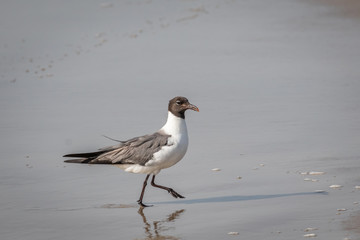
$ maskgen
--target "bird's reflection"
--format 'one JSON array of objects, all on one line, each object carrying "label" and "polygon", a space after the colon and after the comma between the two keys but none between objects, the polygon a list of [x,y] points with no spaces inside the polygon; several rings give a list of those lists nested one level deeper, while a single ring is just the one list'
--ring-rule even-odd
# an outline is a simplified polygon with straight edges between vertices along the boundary
[{"label": "bird's reflection", "polygon": [[169,225],[169,223],[176,221],[185,210],[186,209],[177,210],[167,216],[165,219],[156,221],[152,221],[152,224],[149,223],[143,211],[145,209],[141,206],[138,211],[139,214],[142,218],[144,225],[145,234],[146,238],[143,239],[150,240],[175,240],[180,239],[176,237],[169,235],[162,235],[168,230],[172,228]]}]

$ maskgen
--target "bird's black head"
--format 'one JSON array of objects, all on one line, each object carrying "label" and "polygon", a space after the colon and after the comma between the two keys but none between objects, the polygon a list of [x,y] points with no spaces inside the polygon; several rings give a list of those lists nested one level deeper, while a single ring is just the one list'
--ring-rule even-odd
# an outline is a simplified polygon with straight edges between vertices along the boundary
[{"label": "bird's black head", "polygon": [[169,111],[176,116],[181,118],[185,119],[185,115],[184,114],[187,109],[190,109],[199,112],[199,110],[196,106],[189,103],[188,99],[184,97],[179,96],[174,98],[169,101],[168,110]]}]

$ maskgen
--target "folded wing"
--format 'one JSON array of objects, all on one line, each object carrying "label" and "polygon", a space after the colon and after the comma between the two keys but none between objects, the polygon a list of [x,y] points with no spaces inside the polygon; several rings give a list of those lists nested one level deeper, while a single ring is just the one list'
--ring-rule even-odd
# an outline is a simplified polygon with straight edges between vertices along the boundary
[{"label": "folded wing", "polygon": [[114,146],[109,147],[100,149],[99,151],[86,153],[77,153],[64,155],[64,157],[73,157],[78,159],[73,159],[67,160],[64,162],[73,163],[103,164],[134,164],[145,165],[148,161],[152,159],[154,153],[155,153],[168,144],[168,139],[171,135],[167,135],[160,132],[156,132],[156,133],[133,138],[126,141],[122,141],[118,144]]}]

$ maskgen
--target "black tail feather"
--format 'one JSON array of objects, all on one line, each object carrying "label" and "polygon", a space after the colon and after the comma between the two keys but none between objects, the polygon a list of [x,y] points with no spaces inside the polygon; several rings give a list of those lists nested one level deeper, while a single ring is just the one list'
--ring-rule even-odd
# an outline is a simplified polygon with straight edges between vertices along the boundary
[{"label": "black tail feather", "polygon": [[78,159],[72,159],[66,160],[63,162],[72,163],[89,163],[89,162],[97,157],[107,151],[96,151],[98,152],[80,153],[69,154],[62,156],[65,157],[71,157],[80,158]]},{"label": "black tail feather", "polygon": [[72,159],[66,160],[63,162],[70,163],[87,163],[91,161],[91,159],[87,158],[83,158],[81,159]]},{"label": "black tail feather", "polygon": [[98,156],[105,152],[106,151],[97,151],[97,152],[81,153],[76,153],[64,155],[63,157],[70,157],[85,158],[93,158]]}]

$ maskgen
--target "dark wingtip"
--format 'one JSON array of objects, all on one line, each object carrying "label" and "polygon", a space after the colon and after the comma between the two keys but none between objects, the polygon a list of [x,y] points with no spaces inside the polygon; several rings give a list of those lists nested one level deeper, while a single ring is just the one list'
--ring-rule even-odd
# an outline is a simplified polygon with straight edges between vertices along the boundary
[{"label": "dark wingtip", "polygon": [[74,153],[65,155],[62,157],[67,157],[84,158],[92,158],[96,157],[105,152],[107,151],[98,151],[96,152],[80,153]]},{"label": "dark wingtip", "polygon": [[63,161],[66,163],[87,163],[88,161],[87,160],[89,159],[70,159],[68,160]]}]

